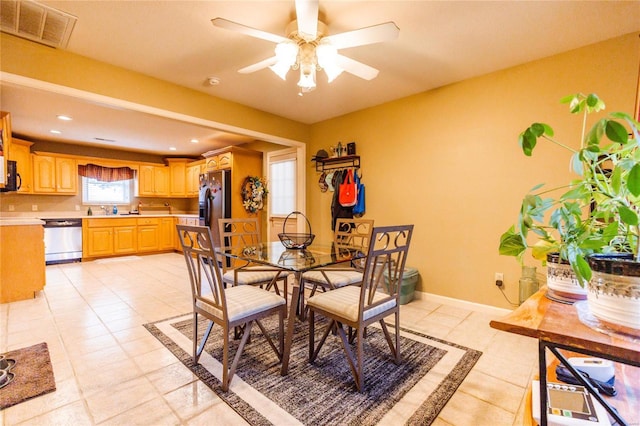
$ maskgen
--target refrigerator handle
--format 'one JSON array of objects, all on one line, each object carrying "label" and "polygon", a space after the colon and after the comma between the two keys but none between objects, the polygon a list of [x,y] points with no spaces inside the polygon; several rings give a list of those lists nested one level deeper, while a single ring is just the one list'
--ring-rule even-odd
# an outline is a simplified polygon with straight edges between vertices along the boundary
[{"label": "refrigerator handle", "polygon": [[207,188],[205,196],[205,205],[204,203],[205,210],[204,212],[205,226],[210,227],[211,213],[213,209],[213,204],[212,206],[213,199],[210,188]]}]

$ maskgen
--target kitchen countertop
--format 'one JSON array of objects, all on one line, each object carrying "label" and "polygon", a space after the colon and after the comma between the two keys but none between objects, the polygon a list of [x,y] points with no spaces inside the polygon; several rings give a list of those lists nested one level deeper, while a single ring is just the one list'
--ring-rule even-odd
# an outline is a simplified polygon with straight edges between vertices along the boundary
[{"label": "kitchen countertop", "polygon": [[45,219],[54,219],[69,218],[71,219],[110,218],[163,217],[175,217],[198,218],[198,214],[184,213],[175,213],[171,214],[165,213],[124,214],[111,215],[99,214],[95,214],[90,216],[83,212],[36,212],[32,213],[21,213],[14,215],[3,214],[0,218],[0,222],[12,222],[22,220],[41,221]]},{"label": "kitchen countertop", "polygon": [[0,226],[19,226],[40,225],[44,225],[44,221],[38,219],[32,218],[11,218],[7,219],[3,218],[0,221]]}]

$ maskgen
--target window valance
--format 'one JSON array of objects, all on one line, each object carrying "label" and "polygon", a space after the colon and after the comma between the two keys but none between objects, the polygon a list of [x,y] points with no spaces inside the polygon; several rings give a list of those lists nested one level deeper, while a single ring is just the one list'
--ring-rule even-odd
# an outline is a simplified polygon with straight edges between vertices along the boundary
[{"label": "window valance", "polygon": [[95,179],[100,181],[111,182],[133,179],[134,177],[134,170],[128,167],[111,168],[92,164],[78,165],[78,171],[81,176]]}]

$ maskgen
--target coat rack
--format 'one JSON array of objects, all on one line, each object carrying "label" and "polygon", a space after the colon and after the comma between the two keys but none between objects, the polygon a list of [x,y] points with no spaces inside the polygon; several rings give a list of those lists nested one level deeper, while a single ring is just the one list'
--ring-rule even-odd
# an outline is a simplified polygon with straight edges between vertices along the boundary
[{"label": "coat rack", "polygon": [[352,155],[348,156],[334,157],[323,158],[319,158],[312,160],[316,162],[316,172],[323,172],[328,170],[332,170],[350,167],[356,168],[360,168],[360,156],[356,155]]}]

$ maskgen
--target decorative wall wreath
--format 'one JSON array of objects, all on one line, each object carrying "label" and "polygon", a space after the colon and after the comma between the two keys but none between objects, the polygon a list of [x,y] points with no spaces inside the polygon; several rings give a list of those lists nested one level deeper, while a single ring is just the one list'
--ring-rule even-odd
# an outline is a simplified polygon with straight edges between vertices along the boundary
[{"label": "decorative wall wreath", "polygon": [[255,176],[248,176],[244,181],[242,187],[243,206],[248,213],[255,213],[264,208],[264,201],[268,193],[265,179]]}]

